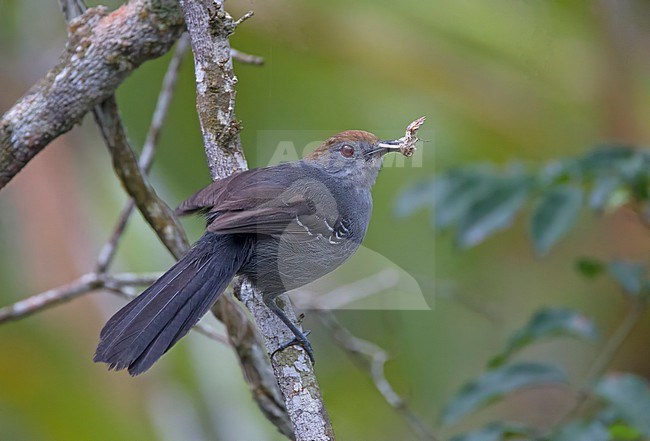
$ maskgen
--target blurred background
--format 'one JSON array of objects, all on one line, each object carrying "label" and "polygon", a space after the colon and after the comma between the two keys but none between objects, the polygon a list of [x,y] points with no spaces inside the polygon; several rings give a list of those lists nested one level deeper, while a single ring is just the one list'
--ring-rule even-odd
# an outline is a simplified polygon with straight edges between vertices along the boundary
[{"label": "blurred background", "polygon": [[[577,155],[605,140],[646,146],[650,137],[650,55],[650,5],[644,1],[599,1],[581,2],[509,0],[317,2],[233,0],[226,4],[233,17],[253,9],[256,16],[238,29],[231,42],[236,49],[265,57],[264,66],[235,65],[238,78],[237,113],[243,124],[242,140],[250,167],[267,165],[280,139],[294,141],[298,149],[314,139],[304,133],[332,134],[345,129],[361,129],[399,138],[408,122],[426,114],[420,162],[383,170],[374,189],[375,209],[364,247],[395,263],[416,280],[431,310],[341,310],[335,314],[355,335],[379,344],[392,356],[385,374],[421,419],[436,427],[440,411],[462,384],[480,374],[490,356],[502,349],[508,335],[543,305],[576,307],[595,319],[608,336],[622,319],[626,306],[612,281],[587,282],[572,269],[577,257],[626,258],[648,262],[649,230],[625,209],[601,218],[584,211],[575,230],[544,259],[535,257],[522,221],[471,250],[460,250],[450,235],[436,235],[425,212],[398,220],[393,206],[404,188],[459,164],[478,162],[542,164],[551,158]],[[0,325],[0,440],[282,440],[257,409],[231,350],[194,333],[185,338],[148,373],[135,379],[91,362],[101,325],[125,302],[108,293],[96,292],[17,322]],[[92,118],[56,140],[0,193],[0,307],[70,281],[93,268],[98,251],[110,233],[125,198]],[[318,321],[308,316],[305,321],[318,360],[316,371],[339,440],[380,440],[415,439],[407,424],[379,395],[367,374],[357,368]],[[66,40],[66,26],[55,1],[0,0],[0,111],[4,112],[56,63]],[[185,58],[151,177],[159,195],[172,206],[209,181],[195,107],[193,67],[190,54]],[[541,426],[555,420],[570,404],[573,394],[560,387],[537,387],[517,394],[450,427],[436,430],[443,438],[494,419],[508,419]],[[139,148],[144,140],[170,55],[144,64],[118,89],[118,103],[133,146]],[[171,258],[137,213],[130,223],[115,264],[115,271],[160,271],[171,265]],[[558,362],[575,382],[584,375],[603,341],[592,344],[565,339],[535,346],[524,353],[526,359]],[[626,342],[611,368],[650,376],[647,316]],[[201,220],[184,221],[192,241],[201,235]]]}]

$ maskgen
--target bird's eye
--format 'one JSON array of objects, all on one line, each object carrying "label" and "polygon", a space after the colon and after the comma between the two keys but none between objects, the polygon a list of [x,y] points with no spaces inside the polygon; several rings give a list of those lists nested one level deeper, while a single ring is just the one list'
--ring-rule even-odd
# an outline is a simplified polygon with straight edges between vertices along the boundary
[{"label": "bird's eye", "polygon": [[340,148],[340,153],[343,157],[350,158],[354,156],[355,150],[351,145],[345,144]]}]

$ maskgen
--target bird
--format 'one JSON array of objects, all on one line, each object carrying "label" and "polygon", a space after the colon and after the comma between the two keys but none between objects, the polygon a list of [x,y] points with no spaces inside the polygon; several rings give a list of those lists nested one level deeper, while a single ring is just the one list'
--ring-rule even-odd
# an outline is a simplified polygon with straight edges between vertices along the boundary
[{"label": "bird", "polygon": [[305,334],[287,316],[275,301],[279,295],[307,284],[334,270],[355,253],[364,238],[371,218],[372,206],[371,191],[381,167],[384,155],[390,152],[401,152],[407,156],[413,153],[405,144],[405,139],[382,141],[374,134],[360,130],[348,130],[330,137],[309,155],[300,160],[239,172],[212,183],[181,203],[176,210],[177,215],[201,214],[206,218],[206,230],[200,239],[192,245],[183,257],[141,294],[127,304],[110,318],[101,331],[94,361],[106,363],[111,370],[127,369],[133,377],[146,371],[197,323],[216,301],[235,276],[246,276],[262,295],[264,303],[294,334],[295,339],[279,348],[299,343],[314,362],[313,350]]}]

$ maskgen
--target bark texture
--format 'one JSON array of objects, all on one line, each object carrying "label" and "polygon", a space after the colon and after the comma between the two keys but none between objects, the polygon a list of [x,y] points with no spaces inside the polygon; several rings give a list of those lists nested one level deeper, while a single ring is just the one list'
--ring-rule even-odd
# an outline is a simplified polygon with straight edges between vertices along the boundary
[{"label": "bark texture", "polygon": [[[226,13],[220,0],[181,0],[181,5],[191,39],[194,56],[197,91],[197,106],[208,162],[213,180],[220,179],[247,167],[244,157],[239,134],[241,126],[235,115],[235,87],[237,80],[233,70],[229,37],[242,20],[234,20]],[[279,353],[271,359],[273,371],[283,397],[284,405],[293,429],[294,438],[299,441],[319,441],[334,440],[333,431],[311,363],[303,348],[293,346]],[[262,335],[267,353],[272,353],[282,343],[292,339],[293,335],[279,319],[265,306],[259,293],[252,289],[250,284],[244,279],[236,291],[242,301],[251,312]],[[242,326],[241,321],[231,322],[221,315],[227,308],[220,303],[229,299],[224,296],[212,310],[228,325],[229,335],[241,335],[246,333],[236,328]],[[291,319],[295,320],[295,315],[289,302],[285,300],[284,310]],[[264,370],[263,364],[258,370]]]},{"label": "bark texture", "polygon": [[91,8],[69,24],[69,39],[58,63],[15,104],[0,120],[0,189],[4,187],[28,162],[50,142],[58,136],[68,131],[97,105],[110,97],[125,78],[144,61],[161,56],[168,51],[184,30],[183,18],[176,0],[132,0],[111,13],[104,7]]}]

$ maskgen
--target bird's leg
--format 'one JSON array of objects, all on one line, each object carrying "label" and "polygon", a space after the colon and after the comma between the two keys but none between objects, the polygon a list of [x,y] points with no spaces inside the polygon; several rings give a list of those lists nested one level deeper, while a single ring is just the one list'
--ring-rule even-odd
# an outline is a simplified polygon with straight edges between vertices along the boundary
[{"label": "bird's leg", "polygon": [[291,321],[280,307],[276,304],[276,296],[268,296],[264,295],[263,298],[265,304],[291,331],[295,335],[295,338],[280,345],[271,355],[272,358],[276,353],[294,345],[299,345],[303,347],[313,365],[315,362],[312,348],[307,338],[309,331],[303,332]]}]

